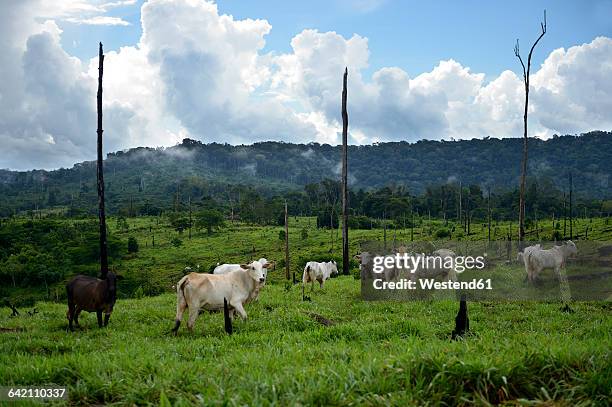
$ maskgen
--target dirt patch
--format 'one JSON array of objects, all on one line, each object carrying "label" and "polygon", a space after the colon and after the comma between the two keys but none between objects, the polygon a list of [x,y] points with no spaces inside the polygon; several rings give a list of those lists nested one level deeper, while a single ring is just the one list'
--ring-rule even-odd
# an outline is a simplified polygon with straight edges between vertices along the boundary
[{"label": "dirt patch", "polygon": [[314,320],[319,323],[325,326],[331,326],[336,324],[337,323],[319,314],[311,312],[307,312],[306,314]]}]

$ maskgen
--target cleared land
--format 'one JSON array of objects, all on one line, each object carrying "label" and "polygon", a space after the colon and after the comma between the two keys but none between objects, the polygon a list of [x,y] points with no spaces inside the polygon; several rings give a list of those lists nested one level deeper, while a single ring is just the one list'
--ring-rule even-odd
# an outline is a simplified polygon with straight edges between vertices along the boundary
[{"label": "cleared land", "polygon": [[[175,294],[168,292],[187,264],[200,263],[204,269],[219,261],[237,261],[261,255],[279,261],[281,257],[280,227],[234,226],[209,236],[198,232],[190,241],[184,231],[179,248],[170,242],[178,234],[152,218],[128,219],[129,231],[118,232],[112,219],[113,232],[124,238],[135,235],[141,246],[138,254],[126,256],[115,266],[127,279],[108,328],[98,330],[93,313],[81,316],[82,331],[66,333],[65,303],[37,302],[38,314],[10,318],[7,307],[0,312],[0,384],[12,385],[68,384],[71,404],[147,404],[260,405],[363,405],[419,405],[508,403],[562,405],[609,405],[612,401],[612,365],[610,361],[612,323],[610,302],[573,303],[574,314],[559,312],[560,303],[481,302],[469,304],[471,335],[459,342],[449,341],[458,304],[454,301],[368,302],[360,300],[359,281],[349,275],[330,280],[323,291],[315,290],[311,302],[302,302],[300,285],[284,284],[284,271],[277,267],[256,303],[247,306],[248,322],[236,321],[234,336],[224,334],[222,314],[202,313],[192,335],[182,326],[177,337],[170,336],[175,310]],[[292,270],[299,271],[301,258],[330,256],[330,231],[313,229],[313,220],[291,218]],[[382,239],[382,231],[353,231],[351,253],[358,249],[358,240]],[[165,294],[146,298],[147,290],[161,289]],[[609,227],[599,218],[594,232]],[[398,232],[402,239],[410,239],[410,230]],[[477,225],[478,234],[470,237],[483,239],[483,229]],[[156,247],[151,247],[151,234],[156,234]],[[308,238],[302,239],[300,231],[306,227]],[[387,231],[387,240],[391,243],[394,231]],[[339,245],[337,240],[332,254],[338,255]],[[326,327],[319,316],[332,321]]]}]

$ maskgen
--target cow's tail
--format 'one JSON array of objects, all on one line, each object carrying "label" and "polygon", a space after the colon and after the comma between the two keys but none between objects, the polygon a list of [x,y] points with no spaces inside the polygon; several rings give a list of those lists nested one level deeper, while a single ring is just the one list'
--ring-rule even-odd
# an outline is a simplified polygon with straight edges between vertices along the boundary
[{"label": "cow's tail", "polygon": [[535,251],[531,250],[523,255],[527,257],[526,258],[525,265],[527,273],[528,280],[532,283],[535,279],[535,273],[536,267],[533,256],[534,252]]},{"label": "cow's tail", "polygon": [[188,306],[184,291],[185,287],[188,283],[188,275],[182,278],[178,283],[176,287],[177,287],[177,310],[175,320],[175,325],[172,331],[176,334],[180,325],[184,311]]},{"label": "cow's tail", "polygon": [[303,278],[303,284],[305,284],[310,281],[310,272],[311,268],[310,265],[307,264],[304,269]]}]

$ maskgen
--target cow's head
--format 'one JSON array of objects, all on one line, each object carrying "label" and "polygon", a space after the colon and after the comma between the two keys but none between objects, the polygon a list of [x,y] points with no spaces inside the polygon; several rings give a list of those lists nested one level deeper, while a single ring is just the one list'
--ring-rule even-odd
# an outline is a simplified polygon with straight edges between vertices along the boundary
[{"label": "cow's head", "polygon": [[568,255],[573,257],[574,256],[577,254],[577,248],[574,242],[570,240],[569,240],[564,243],[564,244],[566,248],[566,253],[567,251]]},{"label": "cow's head", "polygon": [[330,264],[330,268],[331,272],[330,275],[333,276],[337,276],[338,274],[337,263],[333,260],[328,264]]},{"label": "cow's head", "polygon": [[111,310],[116,300],[117,286],[117,281],[123,279],[123,276],[117,275],[113,271],[108,271],[105,280],[106,280],[107,288],[105,301],[110,304]]},{"label": "cow's head", "polygon": [[273,262],[269,262],[268,260],[264,258],[260,258],[258,261],[262,264],[263,269],[265,278],[267,279],[267,274],[270,269],[273,268],[274,264]]},{"label": "cow's head", "polygon": [[258,261],[254,261],[249,264],[241,264],[240,267],[245,270],[246,270],[250,277],[258,283],[264,283],[266,278],[266,274],[265,269],[262,264]]}]

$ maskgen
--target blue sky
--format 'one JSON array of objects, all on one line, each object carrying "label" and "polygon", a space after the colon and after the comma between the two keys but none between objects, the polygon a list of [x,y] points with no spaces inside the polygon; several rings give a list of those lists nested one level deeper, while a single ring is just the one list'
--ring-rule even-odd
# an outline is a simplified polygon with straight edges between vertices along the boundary
[{"label": "blue sky", "polygon": [[[539,33],[543,10],[547,10],[548,32],[534,55],[534,66],[538,67],[553,49],[565,48],[589,42],[598,36],[612,37],[612,0],[494,1],[470,0],[458,1],[444,0],[435,2],[388,0],[333,0],[289,1],[267,0],[248,1],[244,0],[218,0],[220,14],[231,14],[237,19],[254,18],[265,19],[273,26],[266,38],[265,51],[280,53],[291,52],[290,41],[295,35],[308,28],[324,31],[334,31],[348,38],[355,33],[369,38],[370,66],[365,72],[369,74],[385,66],[398,66],[413,76],[431,70],[440,60],[453,58],[476,71],[485,73],[489,78],[509,68],[518,72],[520,67],[513,53],[514,41],[519,37],[524,53]],[[62,42],[66,50],[84,60],[95,55],[95,41],[102,39],[108,51],[137,43],[142,32],[139,1],[134,6],[119,8],[109,11],[108,15],[119,17],[132,24],[128,26],[91,26],[62,23]]]}]

